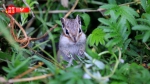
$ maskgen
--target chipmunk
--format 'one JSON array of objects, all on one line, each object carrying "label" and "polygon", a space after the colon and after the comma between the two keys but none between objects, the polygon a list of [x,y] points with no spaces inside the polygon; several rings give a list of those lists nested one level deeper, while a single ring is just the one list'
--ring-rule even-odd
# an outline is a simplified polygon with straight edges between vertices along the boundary
[{"label": "chipmunk", "polygon": [[60,34],[59,45],[59,49],[57,53],[57,60],[59,61],[64,60],[68,62],[73,58],[75,60],[79,59],[75,56],[79,56],[83,58],[84,58],[84,54],[86,41],[86,36],[83,32],[81,28],[81,20],[79,16],[77,15],[75,19],[73,19],[61,18],[62,28],[63,31],[61,35]]}]

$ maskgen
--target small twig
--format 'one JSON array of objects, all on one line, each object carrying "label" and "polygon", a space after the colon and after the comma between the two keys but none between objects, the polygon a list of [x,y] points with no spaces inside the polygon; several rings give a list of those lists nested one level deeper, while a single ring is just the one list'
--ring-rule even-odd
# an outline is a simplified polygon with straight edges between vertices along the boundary
[{"label": "small twig", "polygon": [[[76,12],[99,12],[105,9],[100,8],[95,10],[93,9],[77,9],[72,11],[73,13]],[[51,10],[47,13],[67,13],[69,11],[67,10]],[[38,12],[40,11],[32,11],[36,14],[41,13],[46,13],[46,11]]]},{"label": "small twig", "polygon": [[45,75],[33,77],[28,78],[16,79],[11,79],[7,81],[7,83],[11,83],[20,82],[24,82],[37,80],[46,78],[50,76],[53,76],[53,74],[45,74]]},{"label": "small twig", "polygon": [[28,23],[25,29],[29,28],[34,21],[35,18],[33,16],[30,21]]},{"label": "small twig", "polygon": [[23,33],[26,39],[28,37],[23,27],[15,20],[12,16],[8,14],[8,15],[10,18],[11,19],[12,19],[21,30]]},{"label": "small twig", "polygon": [[31,72],[37,68],[43,65],[45,63],[41,62],[39,64],[34,66],[34,67],[31,68],[19,75],[14,78],[14,79],[18,79]]},{"label": "small twig", "polygon": [[119,5],[121,6],[126,5],[130,5],[135,3],[142,2],[139,0],[135,0],[135,1],[123,4]]},{"label": "small twig", "polygon": [[[36,54],[49,61],[53,63],[54,64],[56,62],[56,63],[59,68],[64,70],[65,68],[62,66],[56,61],[55,61],[52,60],[44,56],[32,49],[28,47],[29,49],[30,50],[34,52]],[[40,50],[49,56],[49,54],[45,52],[45,51],[40,48]]]},{"label": "small twig", "polygon": [[144,43],[148,50],[150,50],[150,47],[145,43]]},{"label": "small twig", "polygon": [[[99,8],[95,10],[93,9],[78,9],[71,11],[74,12],[100,12],[106,9]],[[47,13],[67,13],[69,11],[67,10],[51,10]],[[129,5],[140,2],[140,0],[132,2],[131,2],[119,5],[121,6],[125,5]],[[32,11],[36,14],[41,13],[46,13],[46,11],[38,12],[40,11]]]},{"label": "small twig", "polygon": [[109,53],[109,51],[104,51],[100,53],[99,52],[98,56],[102,56],[101,55]]},{"label": "small twig", "polygon": [[65,18],[67,18],[70,14],[75,8],[78,3],[79,0],[76,0],[75,3],[71,9],[64,17]]},{"label": "small twig", "polygon": [[[48,32],[46,32],[43,36],[36,38],[30,38],[31,42],[32,41],[38,40],[47,36],[48,34]],[[56,23],[52,28],[49,29],[49,31],[51,31],[58,26],[57,25]]]}]

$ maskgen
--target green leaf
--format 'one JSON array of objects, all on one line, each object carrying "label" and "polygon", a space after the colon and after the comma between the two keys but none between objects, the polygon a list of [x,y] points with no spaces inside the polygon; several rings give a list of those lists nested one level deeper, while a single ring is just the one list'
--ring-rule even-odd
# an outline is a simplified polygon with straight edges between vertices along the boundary
[{"label": "green leaf", "polygon": [[131,39],[127,39],[124,43],[124,49],[126,50],[128,48],[129,44],[131,41]]},{"label": "green leaf", "polygon": [[127,50],[126,53],[127,54],[130,56],[139,56],[139,55],[136,51],[132,50]]},{"label": "green leaf", "polygon": [[5,38],[11,45],[12,46],[17,50],[19,50],[20,47],[19,46],[14,40],[11,34],[10,33],[10,32],[4,22],[0,19],[0,31],[1,33]]},{"label": "green leaf", "polygon": [[0,52],[0,59],[7,60],[11,60],[11,55],[8,54],[1,51]]},{"label": "green leaf", "polygon": [[139,30],[143,31],[143,30],[147,31],[148,30],[149,32],[150,28],[150,27],[145,25],[137,25],[131,28],[134,30]]},{"label": "green leaf", "polygon": [[146,13],[144,13],[143,16],[144,17],[148,20],[150,21],[150,14]]},{"label": "green leaf", "polygon": [[146,12],[146,6],[147,8],[146,1],[148,0],[141,0],[141,5]]},{"label": "green leaf", "polygon": [[109,20],[102,18],[98,18],[98,22],[99,21],[104,24],[106,25],[110,25],[110,24]]},{"label": "green leaf", "polygon": [[68,83],[65,84],[76,84],[76,80],[72,79],[66,82]]},{"label": "green leaf", "polygon": [[147,42],[147,41],[150,37],[150,31],[147,31],[144,35],[142,40],[143,42]]},{"label": "green leaf", "polygon": [[118,44],[118,43],[122,41],[122,39],[120,38],[115,38],[111,40],[105,45],[108,47],[112,47]]},{"label": "green leaf", "polygon": [[[59,80],[64,81],[65,81],[73,78],[74,76],[74,74],[70,72],[69,72],[65,74],[64,74],[60,77],[61,79]],[[67,75],[67,76],[66,77],[66,75]]]},{"label": "green leaf", "polygon": [[33,27],[30,28],[27,28],[26,31],[27,35],[33,31],[34,30],[36,29]]},{"label": "green leaf", "polygon": [[51,72],[54,73],[55,72],[54,65],[49,61],[45,60],[45,59],[35,55],[32,57],[37,60],[39,60],[45,63]]},{"label": "green leaf", "polygon": [[90,16],[87,14],[85,13],[80,16],[83,18],[84,23],[86,27],[87,28],[90,22]]},{"label": "green leaf", "polygon": [[94,66],[95,65],[100,69],[104,69],[105,66],[104,63],[98,60],[94,59],[93,62]]},{"label": "green leaf", "polygon": [[128,14],[131,16],[134,16],[139,17],[139,14],[134,10],[133,9],[133,8],[126,6],[121,6],[121,10],[122,9]]},{"label": "green leaf", "polygon": [[[77,82],[77,84],[84,84],[82,79],[79,79]],[[71,83],[70,82],[70,84],[71,84]],[[72,84],[73,84],[73,83],[72,82]]]},{"label": "green leaf", "polygon": [[91,80],[87,79],[82,79],[84,80],[84,84],[94,84]]},{"label": "green leaf", "polygon": [[46,25],[50,27],[54,27],[53,26],[51,22],[46,22]]},{"label": "green leaf", "polygon": [[124,27],[126,23],[126,19],[122,16],[121,16],[118,24],[117,25],[118,28],[120,28]]},{"label": "green leaf", "polygon": [[[141,23],[145,23],[149,25],[150,27],[150,22],[149,24],[150,20],[139,18],[141,19],[138,19],[136,20],[141,22]],[[145,24],[143,24],[143,25],[144,25]]]},{"label": "green leaf", "polygon": [[62,26],[61,21],[59,20],[55,20],[55,21],[58,25]]},{"label": "green leaf", "polygon": [[138,13],[131,8],[126,6],[122,6],[117,10],[120,11],[121,11],[121,16],[125,18],[127,20],[133,25],[136,25],[137,24],[134,16],[138,16],[137,17],[139,16]]},{"label": "green leaf", "polygon": [[101,28],[97,28],[93,30],[92,34],[90,34],[88,38],[88,42],[90,45],[91,46],[95,45],[94,44],[94,42],[97,47],[100,42],[103,46],[105,43],[104,38],[105,34]]},{"label": "green leaf", "polygon": [[10,69],[6,67],[2,67],[3,70],[8,73],[10,72]]},{"label": "green leaf", "polygon": [[110,12],[111,20],[110,18],[111,23],[116,23],[117,20],[119,16],[120,15],[115,13],[117,12],[112,10]]},{"label": "green leaf", "polygon": [[11,74],[17,73],[18,70],[22,68],[28,63],[31,58],[27,58],[27,59],[23,61],[17,66],[12,69],[11,68],[11,72],[10,70],[9,73],[7,75],[8,79],[9,78],[14,75]]},{"label": "green leaf", "polygon": [[143,35],[137,35],[136,34],[135,39],[139,40],[143,38]]},{"label": "green leaf", "polygon": [[92,41],[93,36],[94,35],[90,34],[87,39],[87,43],[91,46],[95,45],[94,44],[94,41]]}]

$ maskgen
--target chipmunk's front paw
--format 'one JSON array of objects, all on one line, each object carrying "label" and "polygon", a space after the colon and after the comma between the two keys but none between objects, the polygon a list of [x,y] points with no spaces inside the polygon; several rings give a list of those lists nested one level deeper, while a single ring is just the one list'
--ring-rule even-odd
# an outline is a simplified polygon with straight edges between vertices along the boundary
[{"label": "chipmunk's front paw", "polygon": [[66,51],[65,54],[68,58],[71,58],[71,55],[69,51]]},{"label": "chipmunk's front paw", "polygon": [[84,51],[83,50],[79,50],[78,56],[79,55],[80,56],[84,56]]}]

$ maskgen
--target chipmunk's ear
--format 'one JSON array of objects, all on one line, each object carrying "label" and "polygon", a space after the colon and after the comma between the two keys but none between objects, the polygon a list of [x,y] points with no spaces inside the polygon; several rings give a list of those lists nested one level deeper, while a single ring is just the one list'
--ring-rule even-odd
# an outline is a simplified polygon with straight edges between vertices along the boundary
[{"label": "chipmunk's ear", "polygon": [[65,26],[64,22],[65,24],[65,18],[62,18],[60,19],[61,21],[63,29]]},{"label": "chipmunk's ear", "polygon": [[78,16],[77,14],[76,19],[81,26],[81,19],[79,15]]}]

